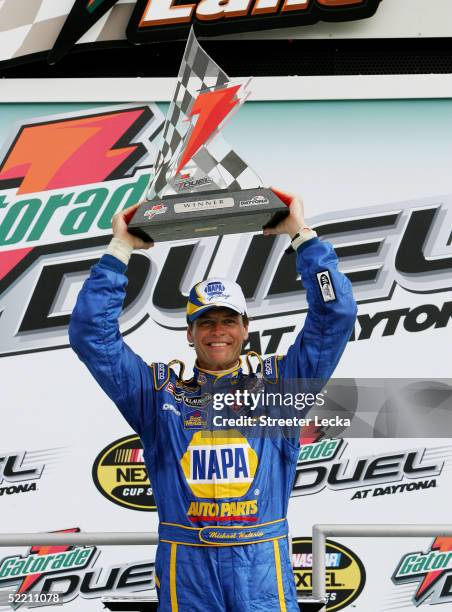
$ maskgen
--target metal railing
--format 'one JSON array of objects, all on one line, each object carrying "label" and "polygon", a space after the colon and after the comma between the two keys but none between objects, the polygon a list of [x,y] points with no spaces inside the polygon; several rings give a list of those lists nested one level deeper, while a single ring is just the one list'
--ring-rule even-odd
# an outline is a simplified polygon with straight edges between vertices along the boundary
[{"label": "metal railing", "polygon": [[312,565],[312,576],[313,598],[326,601],[326,540],[327,536],[334,537],[426,537],[443,536],[448,537],[452,536],[452,525],[416,524],[409,525],[399,524],[361,524],[357,525],[335,524],[318,524],[313,526],[312,535],[312,550],[313,554]]},{"label": "metal railing", "polygon": [[[158,534],[154,532],[84,532],[82,533],[20,533],[0,534],[0,547],[29,546],[39,546],[70,545],[76,546],[85,545],[119,546],[120,545],[154,545],[158,544]],[[298,600],[303,610],[314,610],[318,611],[322,602],[316,602],[311,598],[299,598]],[[144,602],[153,603],[155,598],[143,596],[139,598]],[[137,598],[132,596],[130,599],[134,600]],[[128,598],[124,596],[124,601]]]},{"label": "metal railing", "polygon": [[83,533],[24,533],[0,534],[0,547],[19,546],[63,545],[154,545],[158,544],[158,533],[140,532],[85,532]]},{"label": "metal railing", "polygon": [[[326,602],[326,543],[327,537],[435,537],[441,536],[452,537],[452,524],[414,524],[410,525],[396,524],[362,524],[358,525],[336,524],[315,524],[312,531],[312,597],[313,601]],[[22,533],[0,534],[0,547],[54,545],[100,545],[104,546],[127,545],[158,545],[158,534],[145,532],[86,532],[84,533]],[[309,598],[304,599],[308,602]]]}]

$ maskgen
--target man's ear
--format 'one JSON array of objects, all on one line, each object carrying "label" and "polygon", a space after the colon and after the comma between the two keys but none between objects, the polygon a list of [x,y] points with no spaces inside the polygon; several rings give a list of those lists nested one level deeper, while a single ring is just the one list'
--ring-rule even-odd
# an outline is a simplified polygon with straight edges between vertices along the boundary
[{"label": "man's ear", "polygon": [[189,343],[193,343],[193,339],[192,330],[190,326],[188,327],[187,328],[187,339]]},{"label": "man's ear", "polygon": [[249,333],[249,323],[248,323],[244,324],[244,326],[246,335],[245,336],[244,343],[248,341]]}]

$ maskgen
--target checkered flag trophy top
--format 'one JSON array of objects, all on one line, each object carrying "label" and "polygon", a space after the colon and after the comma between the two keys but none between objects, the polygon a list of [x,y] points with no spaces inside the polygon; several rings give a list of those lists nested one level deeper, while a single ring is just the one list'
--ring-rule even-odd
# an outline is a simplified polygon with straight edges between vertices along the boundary
[{"label": "checkered flag trophy top", "polygon": [[[242,105],[249,93],[246,88],[250,81],[232,81],[199,45],[192,27],[187,43],[179,72],[177,86],[169,108],[163,130],[163,140],[156,164],[156,173],[146,198],[150,200],[183,191],[190,192],[224,189],[231,191],[261,186],[262,182],[258,175],[236,154],[219,133],[226,120]],[[203,113],[215,106],[215,111],[205,123]]]},{"label": "checkered flag trophy top", "polygon": [[156,164],[156,172],[145,201],[138,208],[129,224],[129,231],[145,240],[164,241],[258,231],[264,226],[274,226],[288,212],[286,207],[271,189],[263,187],[261,179],[233,150],[220,135],[226,120],[243,104],[248,95],[248,81],[232,82],[199,45],[192,29],[187,44],[179,73],[177,85],[163,128],[161,145]]}]

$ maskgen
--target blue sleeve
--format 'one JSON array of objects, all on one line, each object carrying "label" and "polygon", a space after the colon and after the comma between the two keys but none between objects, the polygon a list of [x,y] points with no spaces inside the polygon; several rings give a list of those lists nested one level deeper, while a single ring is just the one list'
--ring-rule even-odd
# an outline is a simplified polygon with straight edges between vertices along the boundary
[{"label": "blue sleeve", "polygon": [[345,275],[337,270],[338,261],[332,244],[314,238],[298,247],[296,265],[307,293],[308,311],[304,326],[282,361],[280,368],[281,375],[287,378],[318,379],[325,384],[334,371],[349,339],[355,323],[357,308],[352,292],[351,284]]},{"label": "blue sleeve", "polygon": [[102,388],[117,406],[129,424],[141,437],[145,436],[148,442],[153,442],[155,438],[155,394],[151,368],[127,346],[120,333],[118,321],[122,308],[128,279],[125,275],[126,266],[112,255],[104,255],[99,262],[93,267],[78,296],[69,327],[69,337],[71,346]]}]

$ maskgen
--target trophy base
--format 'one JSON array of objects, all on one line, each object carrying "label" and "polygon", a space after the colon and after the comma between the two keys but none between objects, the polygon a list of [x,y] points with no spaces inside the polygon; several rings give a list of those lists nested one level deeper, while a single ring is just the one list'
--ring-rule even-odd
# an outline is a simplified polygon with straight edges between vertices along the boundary
[{"label": "trophy base", "polygon": [[142,203],[135,213],[128,226],[129,232],[147,241],[159,242],[190,238],[251,232],[261,230],[263,226],[273,227],[289,214],[287,206],[269,188],[255,188],[232,192],[225,190],[172,195],[156,201]]}]

